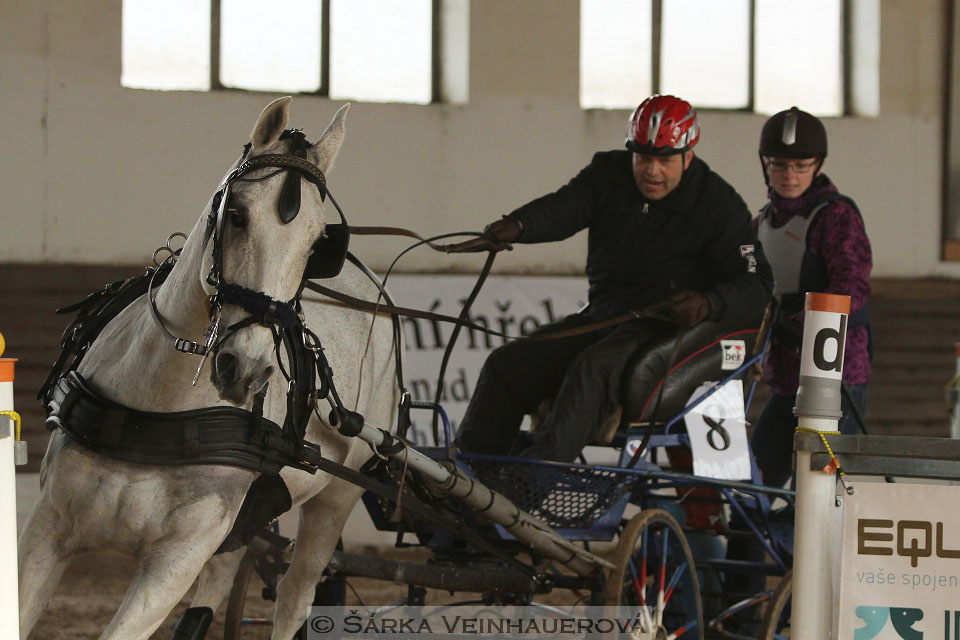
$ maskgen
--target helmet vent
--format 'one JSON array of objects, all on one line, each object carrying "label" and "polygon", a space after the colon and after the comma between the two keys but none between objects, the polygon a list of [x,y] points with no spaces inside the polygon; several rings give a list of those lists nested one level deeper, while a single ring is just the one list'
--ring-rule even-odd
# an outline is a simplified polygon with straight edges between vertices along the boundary
[{"label": "helmet vent", "polygon": [[657,134],[660,129],[662,120],[665,113],[665,109],[663,110],[653,110],[650,116],[647,133],[647,143],[655,145],[656,143],[656,138]]},{"label": "helmet vent", "polygon": [[785,145],[793,145],[796,141],[796,134],[798,117],[796,113],[788,112],[785,117],[783,130],[782,141]]}]

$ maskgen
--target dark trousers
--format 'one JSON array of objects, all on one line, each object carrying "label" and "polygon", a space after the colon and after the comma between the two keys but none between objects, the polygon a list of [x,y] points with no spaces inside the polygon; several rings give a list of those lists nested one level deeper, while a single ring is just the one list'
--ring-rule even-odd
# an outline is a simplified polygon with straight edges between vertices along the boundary
[{"label": "dark trousers", "polygon": [[[536,412],[542,400],[553,399],[552,408],[534,435],[534,444],[521,452],[522,456],[566,462],[575,460],[584,446],[597,438],[606,417],[614,412],[619,403],[624,370],[638,352],[677,333],[677,325],[659,320],[646,319],[630,321],[613,327],[569,337],[542,340],[520,339],[498,348],[491,353],[482,369],[473,395],[458,431],[457,446],[464,451],[493,454],[509,454],[516,443],[523,417]],[[536,335],[587,325],[594,321],[588,315],[576,314],[538,329]]]},{"label": "dark trousers", "polygon": [[[792,414],[796,399],[796,395],[786,396],[773,394],[767,402],[753,428],[750,444],[763,478],[764,485],[782,487],[792,473],[793,440],[798,419]],[[847,435],[860,433],[860,429],[844,395],[841,406],[844,415],[839,422],[839,431]],[[858,409],[862,416],[866,411],[867,394],[867,384],[847,385]]]}]

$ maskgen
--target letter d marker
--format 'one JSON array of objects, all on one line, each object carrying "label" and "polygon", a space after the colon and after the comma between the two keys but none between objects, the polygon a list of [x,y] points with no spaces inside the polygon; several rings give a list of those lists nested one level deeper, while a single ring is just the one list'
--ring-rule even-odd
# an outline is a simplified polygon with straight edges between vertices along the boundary
[{"label": "letter d marker", "polygon": [[[794,412],[802,421],[806,418],[824,418],[830,420],[837,420],[842,417],[841,406],[842,372],[847,324],[850,308],[849,296],[807,292],[805,302],[804,331],[802,344],[799,387]],[[819,425],[820,420],[808,420],[804,427],[828,430]]]}]

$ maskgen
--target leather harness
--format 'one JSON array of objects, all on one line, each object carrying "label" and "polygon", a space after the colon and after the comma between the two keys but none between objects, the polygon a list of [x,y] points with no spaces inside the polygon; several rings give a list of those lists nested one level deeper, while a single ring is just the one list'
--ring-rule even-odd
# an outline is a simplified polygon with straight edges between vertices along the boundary
[{"label": "leather harness", "polygon": [[83,446],[104,456],[134,463],[163,465],[214,464],[235,466],[269,474],[276,474],[285,466],[311,472],[316,471],[320,448],[306,441],[300,446],[285,435],[282,427],[257,413],[234,407],[218,406],[180,412],[159,413],[134,410],[108,400],[95,393],[77,372],[71,371],[61,378],[52,389],[47,404],[49,415],[46,423],[49,429],[59,428]]},{"label": "leather harness", "polygon": [[[221,232],[232,184],[237,181],[263,180],[287,171],[277,212],[285,225],[297,215],[300,205],[299,185],[301,176],[316,185],[322,199],[331,198],[347,228],[342,211],[330,195],[322,171],[306,159],[306,141],[300,131],[286,131],[282,137],[292,139],[292,154],[271,154],[245,159],[250,147],[245,147],[243,162],[225,178],[213,199],[204,235],[204,248],[212,241],[213,263],[206,280],[217,292],[210,297],[211,318],[206,345],[175,336],[167,329],[150,295],[154,284],[166,279],[180,253],[172,251],[164,263],[137,277],[112,284],[59,313],[77,312],[77,318],[68,326],[61,343],[62,351],[38,395],[49,411],[48,428],[59,428],[80,443],[109,457],[146,464],[227,464],[275,474],[285,465],[314,473],[320,458],[319,446],[304,441],[306,426],[320,399],[327,399],[331,406],[330,422],[346,435],[355,435],[363,427],[363,417],[347,409],[339,399],[319,338],[303,324],[300,298],[306,278],[337,275],[346,255],[346,242],[342,237],[331,247],[341,255],[316,257],[317,249],[332,246],[318,241],[293,301],[283,302],[224,280],[222,270],[223,236]],[[273,332],[278,363],[287,382],[287,410],[282,427],[261,416],[266,387],[254,398],[254,411],[220,406],[173,413],[153,413],[134,410],[103,398],[87,386],[75,370],[104,327],[126,307],[145,294],[156,322],[178,351],[204,357],[215,352],[230,334],[252,324],[263,324]],[[220,308],[224,303],[242,307],[249,316],[227,328],[218,340]],[[251,171],[272,166],[279,170],[261,178],[245,178]],[[288,371],[282,366],[281,343],[286,352]]]}]

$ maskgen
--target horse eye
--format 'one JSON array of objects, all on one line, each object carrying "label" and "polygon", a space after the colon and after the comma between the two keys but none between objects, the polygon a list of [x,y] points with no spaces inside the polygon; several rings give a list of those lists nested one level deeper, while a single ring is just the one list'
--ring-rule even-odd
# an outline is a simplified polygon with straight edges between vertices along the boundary
[{"label": "horse eye", "polygon": [[246,227],[247,223],[247,219],[245,213],[238,209],[231,208],[226,211],[228,219],[232,227],[238,229],[242,229]]}]

